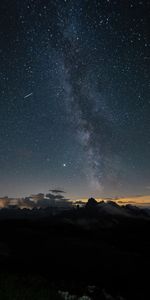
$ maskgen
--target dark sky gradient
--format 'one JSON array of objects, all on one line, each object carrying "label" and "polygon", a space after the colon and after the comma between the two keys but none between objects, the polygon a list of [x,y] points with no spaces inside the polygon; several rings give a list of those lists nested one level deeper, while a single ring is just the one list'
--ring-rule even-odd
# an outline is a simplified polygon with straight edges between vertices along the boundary
[{"label": "dark sky gradient", "polygon": [[149,27],[150,1],[84,0],[80,1],[58,0],[53,1],[39,0],[15,0],[11,1],[5,0],[0,2],[0,52],[1,58],[0,69],[0,195],[22,196],[32,193],[45,192],[51,187],[57,187],[67,190],[69,197],[107,196],[141,194],[149,194],[150,178],[150,42]]}]

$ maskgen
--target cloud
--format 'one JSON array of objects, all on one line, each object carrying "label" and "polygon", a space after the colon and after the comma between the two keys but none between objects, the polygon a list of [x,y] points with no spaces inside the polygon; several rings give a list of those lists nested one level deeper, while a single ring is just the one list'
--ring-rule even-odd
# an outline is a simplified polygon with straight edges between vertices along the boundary
[{"label": "cloud", "polygon": [[11,200],[11,199],[6,196],[7,197],[1,197],[0,200],[0,208],[3,208],[9,205]]},{"label": "cloud", "polygon": [[125,202],[121,200],[117,200],[117,204],[136,204],[138,202],[134,201],[131,201]]},{"label": "cloud", "polygon": [[22,198],[17,200],[16,203],[16,205],[20,208],[26,208],[31,209],[35,207],[36,207],[36,203],[33,201],[28,197],[24,198]]},{"label": "cloud", "polygon": [[50,192],[55,193],[57,194],[58,193],[65,193],[65,191],[57,189],[52,189],[48,191],[52,191]]},{"label": "cloud", "polygon": [[[54,188],[53,193],[49,193],[45,195],[42,193],[40,193],[23,198],[16,198],[16,199],[5,197],[0,198],[0,208],[3,208],[13,206],[17,206],[20,208],[26,208],[30,209],[37,208],[43,208],[55,206],[65,206],[70,204],[69,199],[64,197],[64,195],[60,194],[61,190],[55,190]],[[64,192],[63,190],[62,193]]]},{"label": "cloud", "polygon": [[150,195],[145,195],[147,196],[141,195],[135,195],[137,196],[126,197],[122,197],[117,199],[116,202],[116,203],[125,205],[126,204],[132,204],[138,206],[138,205],[141,206],[145,206],[145,205],[149,206],[150,204]]},{"label": "cloud", "polygon": [[146,186],[145,188],[149,190],[150,188],[150,186]]}]

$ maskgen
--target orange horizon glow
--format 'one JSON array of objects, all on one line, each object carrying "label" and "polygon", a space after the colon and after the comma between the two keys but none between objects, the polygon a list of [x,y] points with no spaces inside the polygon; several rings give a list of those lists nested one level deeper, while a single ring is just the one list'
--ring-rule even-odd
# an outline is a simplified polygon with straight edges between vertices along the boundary
[{"label": "orange horizon glow", "polygon": [[[109,200],[113,201],[118,204],[120,205],[124,205],[129,204],[142,206],[143,204],[143,206],[150,205],[150,195],[144,195],[146,196],[141,195],[139,196],[130,196],[126,197],[110,198],[106,198],[102,197],[100,198],[95,198],[98,202],[103,201],[109,201]],[[86,198],[82,198],[74,200],[77,201],[81,201],[85,203],[86,203],[88,199]]]},{"label": "orange horizon glow", "polygon": [[[99,197],[95,197],[95,198],[98,202],[103,201],[107,202],[108,201],[113,201],[119,205],[125,205],[129,204],[137,206],[150,206],[150,195],[137,195],[137,196],[119,197]],[[17,205],[22,208],[23,208],[23,205],[20,205],[23,198],[13,198],[1,197],[0,200],[0,208],[4,208],[10,205],[10,200],[12,204]],[[80,202],[86,203],[88,200],[88,198],[77,198],[71,199],[72,197],[70,199],[71,202],[76,203],[79,201]],[[35,202],[36,204],[36,201]]]}]

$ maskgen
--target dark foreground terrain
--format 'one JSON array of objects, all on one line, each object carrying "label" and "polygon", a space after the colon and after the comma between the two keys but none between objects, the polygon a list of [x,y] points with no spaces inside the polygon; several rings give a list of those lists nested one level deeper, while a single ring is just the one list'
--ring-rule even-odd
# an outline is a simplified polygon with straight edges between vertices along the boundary
[{"label": "dark foreground terrain", "polygon": [[[6,218],[4,218],[4,211],[0,216],[0,299],[40,299],[44,300],[51,299],[62,299],[59,291],[67,291],[72,295],[89,295],[90,299],[150,299],[149,282],[150,258],[150,219],[146,212],[142,212],[138,209],[126,208],[121,208],[113,204],[107,204],[107,206],[74,209],[54,216],[52,215],[40,218],[40,213],[34,217],[13,217],[6,213]],[[64,296],[65,299],[72,299],[68,297]]]}]

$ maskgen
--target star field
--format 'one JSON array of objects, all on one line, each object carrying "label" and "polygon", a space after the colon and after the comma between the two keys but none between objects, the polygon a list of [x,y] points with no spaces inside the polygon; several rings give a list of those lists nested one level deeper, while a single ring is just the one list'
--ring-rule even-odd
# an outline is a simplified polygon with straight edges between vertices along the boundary
[{"label": "star field", "polygon": [[150,1],[86,0],[60,0],[50,1],[42,0],[36,1],[32,0],[12,1],[5,0],[0,2],[0,53],[1,57],[0,76],[0,186],[1,196],[7,195],[16,196],[32,193],[44,192],[51,187],[59,187],[66,190],[70,197],[80,197],[85,196],[149,194],[147,187],[150,183],[150,90],[150,44],[149,21]]}]

